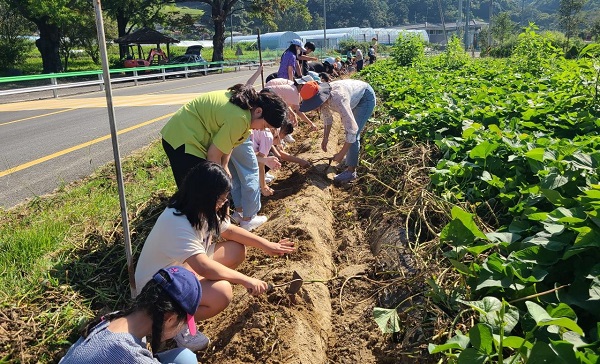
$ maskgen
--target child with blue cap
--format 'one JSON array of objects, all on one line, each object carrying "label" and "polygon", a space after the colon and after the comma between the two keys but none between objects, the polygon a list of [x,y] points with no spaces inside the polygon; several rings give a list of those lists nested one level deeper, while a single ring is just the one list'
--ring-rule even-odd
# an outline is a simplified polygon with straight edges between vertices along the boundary
[{"label": "child with blue cap", "polygon": [[[59,363],[64,364],[155,363],[195,364],[198,362],[195,354],[189,349],[181,348],[158,352],[163,342],[174,337],[186,324],[191,334],[197,333],[194,316],[199,305],[202,294],[201,284],[193,273],[181,266],[171,266],[159,270],[145,286],[127,309],[111,313],[95,319],[88,323],[82,331],[80,339],[73,345]],[[152,352],[146,348],[143,337],[151,336],[150,344]]]}]

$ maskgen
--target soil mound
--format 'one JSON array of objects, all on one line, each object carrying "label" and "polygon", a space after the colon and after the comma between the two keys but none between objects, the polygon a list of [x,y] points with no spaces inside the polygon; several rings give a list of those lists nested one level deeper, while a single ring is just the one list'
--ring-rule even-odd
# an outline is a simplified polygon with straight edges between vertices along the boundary
[{"label": "soil mound", "polygon": [[[357,210],[357,186],[335,187],[332,180],[337,169],[321,159],[330,156],[341,146],[331,145],[328,154],[321,151],[319,142],[320,134],[314,133],[294,136],[299,141],[289,146],[288,150],[303,158],[317,161],[308,169],[301,169],[297,165],[288,163],[275,173],[276,179],[272,185],[275,195],[263,201],[263,211],[270,219],[256,233],[275,242],[285,236],[297,242],[298,252],[283,258],[266,257],[261,251],[250,250],[246,261],[240,268],[244,273],[277,284],[292,280],[292,275],[295,270],[304,281],[299,293],[292,295],[288,294],[285,286],[276,288],[272,293],[258,297],[249,296],[240,286],[235,288],[233,302],[223,313],[203,323],[200,329],[212,339],[209,349],[198,356],[201,363],[292,363],[313,364],[336,363],[425,363],[411,354],[421,352],[427,346],[423,338],[410,337],[411,342],[407,345],[397,344],[398,338],[383,335],[374,320],[372,312],[384,290],[391,293],[395,288],[376,278],[377,260],[373,255]],[[339,122],[334,124],[330,139],[344,143]]]}]

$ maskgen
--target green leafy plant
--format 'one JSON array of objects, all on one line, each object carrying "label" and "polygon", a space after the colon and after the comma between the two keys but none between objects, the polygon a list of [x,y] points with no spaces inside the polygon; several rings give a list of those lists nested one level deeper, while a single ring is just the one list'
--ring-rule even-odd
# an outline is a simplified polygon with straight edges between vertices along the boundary
[{"label": "green leafy plant", "polygon": [[[592,363],[598,360],[598,330],[600,319],[600,178],[600,112],[597,99],[600,70],[594,46],[585,47],[579,60],[565,60],[532,26],[519,39],[520,49],[512,59],[476,59],[456,68],[446,68],[443,56],[425,59],[411,67],[403,67],[394,62],[375,64],[361,75],[375,87],[382,99],[382,122],[364,134],[365,163],[375,165],[383,152],[408,141],[426,144],[435,143],[438,155],[430,174],[430,191],[454,206],[449,217],[450,222],[439,232],[440,246],[453,272],[462,276],[456,280],[458,295],[451,296],[447,287],[433,279],[427,280],[429,292],[424,296],[456,320],[449,331],[461,330],[445,342],[437,340],[430,352],[445,355],[448,362],[535,363],[541,360],[558,363]],[[382,184],[392,185],[385,175],[375,175]],[[465,317],[472,310],[480,314],[471,322]],[[460,299],[469,307],[466,311],[456,306]]]},{"label": "green leafy plant", "polygon": [[557,48],[553,46],[549,38],[535,32],[539,29],[535,24],[531,23],[525,28],[523,33],[519,34],[517,44],[512,54],[511,59],[516,70],[523,73],[528,72],[537,75],[549,67],[552,62],[558,57],[560,52]]},{"label": "green leafy plant", "polygon": [[392,48],[391,55],[398,65],[403,66],[411,66],[418,62],[424,55],[425,46],[421,37],[415,34],[401,34],[397,39]]},{"label": "green leafy plant", "polygon": [[443,55],[444,62],[446,67],[450,69],[456,69],[462,67],[469,62],[471,58],[465,51],[462,44],[461,40],[455,35],[453,35],[448,43],[448,45]]}]

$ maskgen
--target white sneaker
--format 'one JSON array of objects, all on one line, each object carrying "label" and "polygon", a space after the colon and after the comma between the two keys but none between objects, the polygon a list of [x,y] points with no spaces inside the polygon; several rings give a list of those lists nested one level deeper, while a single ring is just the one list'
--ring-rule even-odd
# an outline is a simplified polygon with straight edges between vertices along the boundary
[{"label": "white sneaker", "polygon": [[293,138],[291,134],[287,134],[284,138],[283,140],[286,142],[291,143],[295,142],[295,139]]},{"label": "white sneaker", "polygon": [[248,221],[246,221],[242,220],[240,223],[240,227],[248,231],[251,231],[257,228],[266,222],[268,219],[266,216],[256,215],[253,217]]},{"label": "white sneaker", "polygon": [[231,214],[230,219],[237,223],[239,225],[243,219],[242,215],[238,211],[234,211],[234,212],[235,213]]},{"label": "white sneaker", "polygon": [[276,177],[271,174],[267,172],[265,175],[265,182],[267,183],[271,183],[275,178]]},{"label": "white sneaker", "polygon": [[189,329],[186,327],[178,333],[173,339],[177,342],[177,346],[186,348],[194,352],[203,350],[207,348],[210,343],[210,339],[198,330],[195,336],[190,335]]}]

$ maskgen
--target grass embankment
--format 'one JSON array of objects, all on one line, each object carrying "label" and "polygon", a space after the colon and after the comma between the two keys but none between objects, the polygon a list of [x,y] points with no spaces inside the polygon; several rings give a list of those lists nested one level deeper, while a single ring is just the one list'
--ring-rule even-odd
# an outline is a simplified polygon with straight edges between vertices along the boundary
[{"label": "grass embankment", "polygon": [[[59,350],[65,347],[66,341],[81,321],[89,318],[96,310],[104,308],[113,309],[121,307],[129,296],[127,270],[123,242],[119,201],[114,166],[108,165],[87,179],[66,187],[53,195],[36,198],[11,210],[0,212],[0,307],[0,361],[43,362],[55,362]],[[167,159],[158,142],[139,154],[124,161],[123,167],[133,247],[138,246],[137,233],[151,227],[151,222],[139,221],[140,216],[155,216],[148,208],[158,208],[151,201],[160,201],[173,192],[174,186]],[[108,276],[111,280],[99,280]],[[18,330],[19,324],[26,330]]]}]

